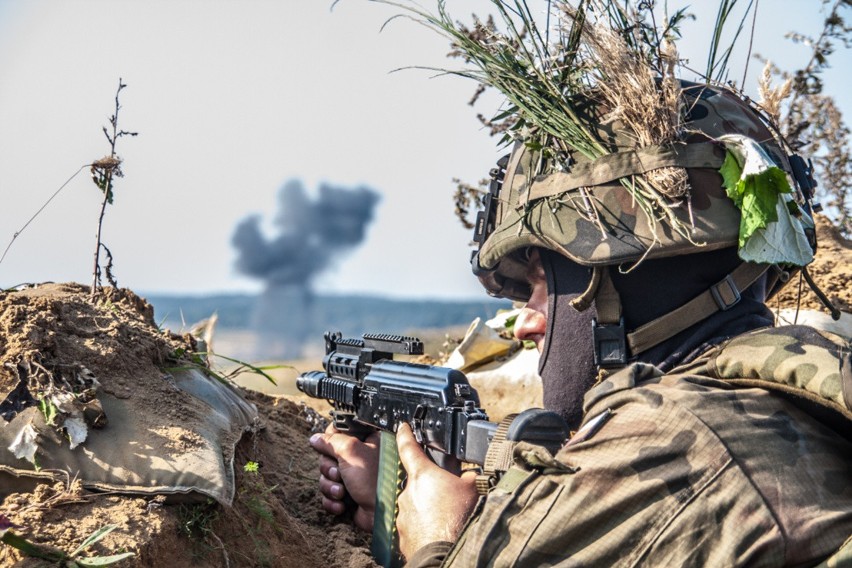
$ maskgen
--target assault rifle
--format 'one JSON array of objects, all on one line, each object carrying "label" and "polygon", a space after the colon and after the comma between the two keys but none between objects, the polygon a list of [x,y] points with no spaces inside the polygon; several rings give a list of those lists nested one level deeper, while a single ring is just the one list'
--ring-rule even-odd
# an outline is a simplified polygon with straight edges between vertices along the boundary
[{"label": "assault rifle", "polygon": [[[486,412],[481,408],[478,394],[461,371],[453,369],[393,360],[394,354],[418,355],[423,353],[423,343],[417,338],[392,335],[365,334],[362,339],[344,339],[339,332],[326,332],[324,371],[305,372],[296,380],[299,390],[312,397],[328,400],[333,408],[331,414],[334,426],[340,431],[361,437],[375,430],[381,431],[380,462],[372,546],[372,552],[377,562],[386,568],[400,565],[395,519],[395,504],[399,489],[404,484],[405,474],[400,464],[394,434],[402,422],[409,423],[417,441],[425,447],[435,462],[446,470],[459,461],[486,466],[489,446],[496,436],[502,441],[524,441],[544,446],[554,453],[569,436],[568,427],[559,415],[539,409],[529,409],[506,421],[498,433],[498,424],[489,421]],[[482,476],[477,485],[493,483],[493,477]]]}]

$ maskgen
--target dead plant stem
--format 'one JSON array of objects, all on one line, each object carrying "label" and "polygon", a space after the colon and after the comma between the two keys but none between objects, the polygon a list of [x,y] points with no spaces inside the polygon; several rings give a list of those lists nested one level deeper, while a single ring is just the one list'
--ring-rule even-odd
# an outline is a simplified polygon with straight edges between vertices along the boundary
[{"label": "dead plant stem", "polygon": [[11,240],[0,257],[0,263],[2,263],[13,244],[18,237],[32,222],[71,181],[85,168],[91,166],[91,164],[84,164],[58,188],[19,230],[14,233]]},{"label": "dead plant stem", "polygon": [[[113,177],[122,177],[122,173],[120,168],[121,160],[116,154],[116,145],[119,138],[126,135],[137,136],[136,132],[123,131],[118,128],[118,118],[121,107],[119,98],[121,92],[126,86],[119,77],[118,87],[115,96],[115,112],[109,119],[112,129],[112,133],[104,126],[103,131],[110,145],[110,154],[106,158],[96,161],[92,167],[93,178],[104,194],[99,214],[96,236],[96,245],[94,254],[93,277],[91,291],[91,301],[95,301],[101,281],[100,256],[100,250],[102,246],[102,226],[107,204],[112,203],[113,197]],[[110,276],[110,280],[113,284],[115,280]],[[109,265],[107,269],[109,274]]]},{"label": "dead plant stem", "polygon": [[[97,288],[100,282],[100,274],[99,259],[103,220],[105,213],[106,206],[108,202],[108,192],[105,190],[103,200],[101,205],[97,228],[96,239],[96,246],[94,255],[93,278],[91,290],[91,299],[93,302],[96,298]],[[111,184],[111,174],[109,172],[107,184]],[[112,154],[114,157],[114,149]]]}]

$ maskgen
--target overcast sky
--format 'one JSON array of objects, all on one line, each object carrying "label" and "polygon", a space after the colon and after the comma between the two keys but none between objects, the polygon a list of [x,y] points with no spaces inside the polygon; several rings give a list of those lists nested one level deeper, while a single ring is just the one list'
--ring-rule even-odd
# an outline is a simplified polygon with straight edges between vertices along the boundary
[{"label": "overcast sky", "polygon": [[[257,290],[260,284],[234,271],[235,251],[230,242],[236,224],[250,214],[261,214],[269,226],[277,213],[277,193],[287,180],[298,178],[312,191],[322,182],[349,187],[367,185],[383,195],[364,243],[317,280],[320,290],[434,298],[481,297],[482,292],[469,270],[469,236],[452,215],[453,176],[473,183],[486,175],[500,154],[466,103],[475,88],[471,82],[412,69],[392,74],[393,69],[412,65],[457,66],[443,58],[449,47],[441,37],[407,20],[395,20],[380,33],[381,24],[396,11],[364,0],[341,0],[331,12],[329,0],[228,1],[0,0],[0,255],[14,234],[74,171],[109,152],[101,127],[107,125],[119,76],[129,85],[121,94],[120,127],[140,134],[118,142],[126,177],[116,182],[115,203],[107,209],[103,239],[113,253],[119,284],[143,292],[197,293]],[[100,193],[84,170],[16,240],[0,268],[0,287],[49,280],[90,282]],[[823,18],[816,0],[761,0],[754,49],[790,68],[802,64],[807,52],[782,38],[788,30],[817,33]],[[687,26],[680,50],[703,68],[709,26],[715,13],[704,0],[697,8],[701,22]],[[849,121],[849,53],[837,53],[826,86],[842,102]],[[448,9],[463,19],[482,2],[448,0]],[[733,66],[741,73],[743,56]]]}]

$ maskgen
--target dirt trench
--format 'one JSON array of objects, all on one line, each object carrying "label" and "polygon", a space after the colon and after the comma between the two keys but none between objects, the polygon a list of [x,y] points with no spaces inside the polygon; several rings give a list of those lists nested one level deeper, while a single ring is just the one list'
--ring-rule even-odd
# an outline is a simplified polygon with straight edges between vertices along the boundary
[{"label": "dirt trench", "polygon": [[[71,551],[96,529],[115,523],[117,528],[86,552],[87,556],[134,552],[118,566],[188,566],[213,567],[259,566],[330,566],[366,568],[375,566],[369,554],[368,537],[343,519],[330,517],[321,510],[317,490],[317,459],[306,442],[321,421],[314,410],[291,399],[247,392],[246,397],[258,408],[258,428],[244,435],[233,453],[236,488],[233,506],[225,507],[210,500],[192,503],[168,503],[161,497],[145,497],[87,491],[70,474],[66,480],[42,483],[32,490],[7,495],[0,503],[0,513],[15,525],[14,531],[36,543]],[[195,347],[192,338],[172,335],[155,327],[151,306],[128,290],[109,290],[98,304],[89,302],[86,287],[71,284],[42,286],[28,291],[0,293],[0,402],[12,391],[19,377],[14,370],[28,360],[48,370],[67,366],[89,370],[100,378],[103,395],[149,400],[154,415],[167,409],[169,397],[159,391],[161,381],[139,382],[138,376],[162,376],[160,370],[175,353],[190,353]],[[819,286],[841,310],[852,312],[852,243],[840,237],[826,220],[818,217],[819,253],[810,271]],[[797,282],[791,282],[769,305],[775,307],[823,309],[815,295],[804,287],[800,300]],[[22,556],[13,547],[0,545],[0,566],[38,566],[46,563]],[[479,393],[484,402],[500,396],[500,384],[491,391]],[[257,471],[245,471],[246,463],[257,464]]]}]

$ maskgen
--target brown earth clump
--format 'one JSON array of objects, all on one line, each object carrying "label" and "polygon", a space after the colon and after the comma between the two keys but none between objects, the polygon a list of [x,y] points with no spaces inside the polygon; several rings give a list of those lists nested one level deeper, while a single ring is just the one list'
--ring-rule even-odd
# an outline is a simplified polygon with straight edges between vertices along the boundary
[{"label": "brown earth clump", "polygon": [[[101,556],[133,551],[134,556],[120,562],[117,566],[302,566],[331,565],[353,568],[375,567],[369,553],[366,536],[344,520],[329,517],[321,509],[317,492],[317,458],[307,444],[310,434],[323,421],[310,409],[283,398],[250,393],[245,396],[258,408],[259,422],[255,430],[244,435],[234,451],[236,490],[232,507],[196,495],[194,499],[156,495],[145,496],[89,491],[70,472],[64,480],[30,481],[34,488],[9,494],[9,486],[0,488],[0,514],[15,526],[12,531],[34,543],[70,553],[94,531],[112,523],[118,527],[82,555]],[[0,403],[5,403],[3,424],[18,412],[10,393],[24,380],[36,398],[53,387],[73,391],[85,377],[97,376],[96,396],[135,400],[145,408],[144,427],[156,430],[164,440],[162,451],[196,443],[182,430],[169,425],[190,425],[197,414],[204,412],[203,403],[168,385],[168,368],[187,362],[196,346],[193,338],[157,330],[150,305],[128,290],[108,290],[94,303],[88,301],[88,288],[77,284],[52,284],[0,293]],[[0,566],[46,566],[43,560],[23,557],[17,549],[0,543]],[[86,451],[84,442],[76,451]]]},{"label": "brown earth clump", "polygon": [[[198,566],[202,567],[331,565],[352,568],[374,568],[368,549],[368,537],[344,519],[331,518],[321,510],[317,489],[317,460],[306,440],[323,423],[314,410],[285,398],[248,393],[246,397],[259,409],[260,429],[245,435],[235,449],[236,493],[231,508],[213,502],[173,503],[160,496],[146,497],[88,492],[71,476],[64,482],[41,483],[32,491],[13,493],[0,502],[0,512],[18,527],[12,530],[34,542],[71,552],[93,531],[111,523],[119,527],[86,552],[86,556],[115,554],[127,551],[136,554],[117,566]],[[183,402],[172,392],[172,401],[159,394],[154,384],[139,384],[135,379],[167,364],[178,349],[194,350],[194,339],[159,331],[154,324],[152,310],[146,302],[127,290],[107,291],[99,303],[77,302],[74,297],[87,298],[87,287],[73,284],[44,286],[12,293],[0,293],[0,400],[19,379],[21,365],[38,372],[39,366],[70,379],[81,374],[83,367],[99,378],[104,395],[120,397],[146,397],[154,407],[151,427],[164,427],[157,423]],[[852,313],[852,242],[842,238],[825,218],[817,217],[819,252],[809,270],[820,287],[840,309]],[[24,558],[10,546],[0,544],[0,566],[40,566],[38,559]],[[772,302],[772,307],[797,307],[798,282],[791,282]],[[805,284],[799,305],[803,308],[824,309]],[[258,471],[244,471],[245,464],[258,464]],[[193,441],[174,439],[176,446]]]},{"label": "brown earth clump", "polygon": [[89,387],[118,398],[139,400],[145,411],[141,416],[152,429],[162,425],[170,414],[180,414],[181,421],[191,421],[206,410],[189,396],[165,383],[140,381],[138,377],[163,376],[165,365],[176,366],[187,362],[177,353],[194,351],[196,341],[189,335],[181,336],[158,330],[154,324],[152,306],[127,289],[106,289],[95,303],[88,300],[88,288],[79,284],[44,284],[0,293],[0,401],[22,381],[28,383],[29,392],[37,399],[54,391],[75,392]]},{"label": "brown earth clump", "polygon": [[[845,239],[827,217],[820,215],[815,215],[818,247],[814,262],[808,267],[808,271],[817,285],[826,295],[836,308],[848,313],[852,313],[852,241]],[[771,308],[796,308],[798,304],[801,309],[809,309],[827,311],[806,282],[801,281],[801,300],[799,304],[799,276],[795,276],[770,302]]]}]

